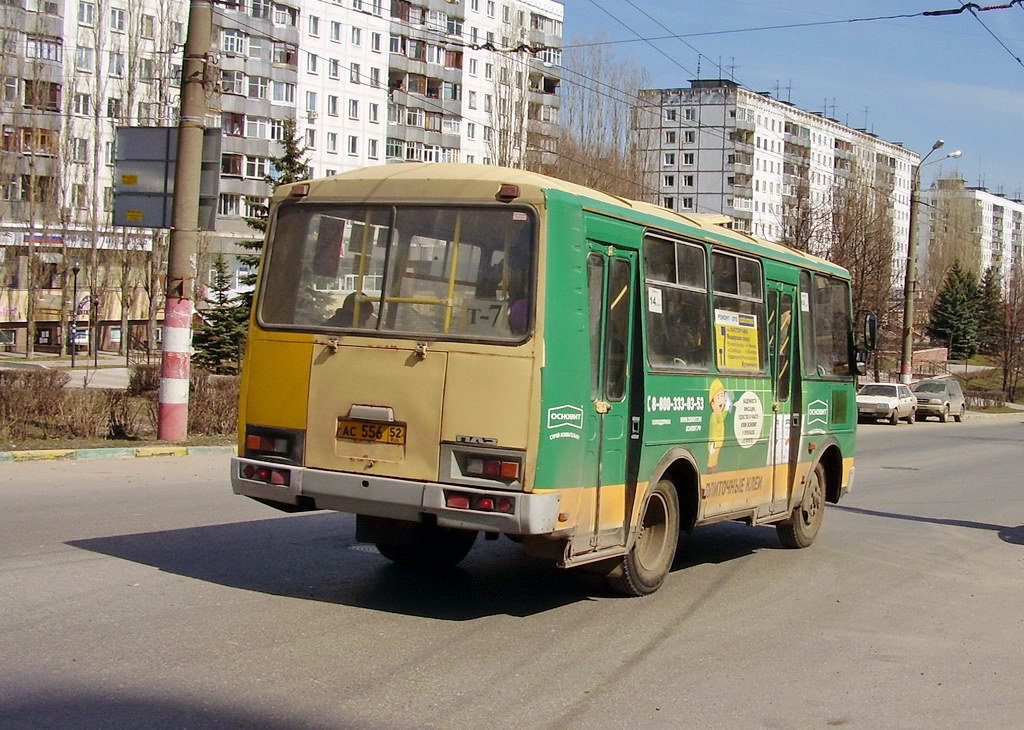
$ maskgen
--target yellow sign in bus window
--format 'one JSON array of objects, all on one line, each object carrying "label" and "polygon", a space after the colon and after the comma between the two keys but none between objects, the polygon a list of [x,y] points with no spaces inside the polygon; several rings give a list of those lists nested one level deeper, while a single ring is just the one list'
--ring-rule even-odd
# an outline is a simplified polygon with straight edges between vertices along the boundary
[{"label": "yellow sign in bus window", "polygon": [[757,315],[716,309],[715,313],[716,347],[716,360],[718,368],[736,370],[750,370],[755,371],[760,369],[760,360]]}]

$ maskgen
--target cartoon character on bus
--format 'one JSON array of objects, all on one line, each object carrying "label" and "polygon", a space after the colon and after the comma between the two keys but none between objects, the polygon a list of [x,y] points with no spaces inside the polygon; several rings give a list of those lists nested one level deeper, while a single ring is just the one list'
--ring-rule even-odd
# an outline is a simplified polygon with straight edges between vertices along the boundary
[{"label": "cartoon character on bus", "polygon": [[709,397],[712,413],[709,419],[709,439],[708,473],[717,473],[719,455],[724,443],[726,418],[732,404],[721,380],[715,379],[711,384],[709,391]]}]

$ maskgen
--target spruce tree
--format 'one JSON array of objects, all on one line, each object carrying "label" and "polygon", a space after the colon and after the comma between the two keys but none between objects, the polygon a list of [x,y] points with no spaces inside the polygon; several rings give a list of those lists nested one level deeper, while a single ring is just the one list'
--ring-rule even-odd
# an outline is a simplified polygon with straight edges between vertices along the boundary
[{"label": "spruce tree", "polygon": [[212,279],[210,283],[210,295],[203,299],[209,306],[200,312],[205,321],[196,328],[193,338],[194,354],[192,358],[193,362],[211,372],[218,374],[236,374],[240,371],[245,331],[248,320],[248,310],[241,306],[237,299],[231,295],[232,278],[221,255],[214,261]]},{"label": "spruce tree", "polygon": [[978,342],[978,280],[975,274],[961,266],[959,259],[955,259],[947,273],[931,310],[928,331],[929,336],[946,343],[950,350],[950,357],[954,359],[968,358],[976,354]]},{"label": "spruce tree", "polygon": [[1004,333],[1006,328],[1006,315],[1000,276],[995,267],[989,267],[984,274],[981,284],[978,303],[978,342],[980,352],[990,355],[1000,354],[1003,346]]}]

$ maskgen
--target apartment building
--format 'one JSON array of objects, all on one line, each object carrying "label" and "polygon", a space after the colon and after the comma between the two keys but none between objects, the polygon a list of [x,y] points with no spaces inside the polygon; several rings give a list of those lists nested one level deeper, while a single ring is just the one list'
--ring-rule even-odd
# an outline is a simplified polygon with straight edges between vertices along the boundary
[{"label": "apartment building", "polygon": [[648,152],[646,166],[650,197],[663,206],[683,212],[727,214],[735,219],[732,227],[775,242],[786,238],[788,219],[798,207],[825,207],[839,182],[859,182],[881,192],[890,207],[894,239],[900,247],[896,258],[904,260],[908,238],[911,179],[920,156],[898,144],[843,124],[820,113],[805,111],[765,93],[753,92],[729,80],[691,80],[689,88],[642,90],[635,115],[638,141]]},{"label": "apartment building", "polygon": [[937,287],[941,282],[945,267],[953,256],[962,256],[964,264],[981,275],[990,267],[998,273],[1004,287],[1008,286],[1013,270],[1021,271],[1024,261],[1024,201],[989,192],[986,188],[969,186],[959,175],[952,175],[937,180],[921,194],[919,246],[926,269],[926,281]]},{"label": "apartment building", "polygon": [[[455,161],[517,165],[525,156],[554,150],[558,120],[563,6],[548,0],[239,0],[213,4],[207,127],[222,130],[217,229],[204,236],[199,280],[206,280],[211,255],[239,252],[237,244],[255,237],[246,220],[266,201],[286,118],[294,118],[307,151],[310,176],[330,175],[363,166],[398,161]],[[95,333],[104,347],[120,343],[121,330],[141,322],[159,282],[166,231],[112,227],[116,126],[175,126],[188,3],[183,0],[4,0],[0,2],[3,147],[0,151],[0,346],[25,348],[26,320],[38,321],[36,344],[56,346],[70,314],[72,261],[80,262],[80,299],[90,303],[80,315],[102,324]],[[116,274],[128,258],[140,273],[130,280]],[[521,49],[525,45],[546,48],[536,55]],[[246,272],[233,265],[239,282]]]}]

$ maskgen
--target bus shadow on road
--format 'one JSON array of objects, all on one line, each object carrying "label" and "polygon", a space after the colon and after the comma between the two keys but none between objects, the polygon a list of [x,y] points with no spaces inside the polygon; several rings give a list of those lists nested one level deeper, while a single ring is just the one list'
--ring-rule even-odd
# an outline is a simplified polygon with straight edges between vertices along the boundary
[{"label": "bus shadow on road", "polygon": [[965,520],[942,518],[935,518],[873,510],[845,505],[833,505],[829,508],[863,515],[950,526],[993,531],[1002,541],[1017,545],[1024,545],[1024,525],[1009,526]]},{"label": "bus shadow on road", "polygon": [[[456,621],[470,620],[490,615],[529,616],[577,602],[614,595],[597,587],[592,579],[577,580],[576,572],[556,569],[550,563],[525,556],[520,547],[507,540],[487,541],[480,537],[471,553],[458,568],[432,573],[395,566],[377,553],[376,548],[354,542],[354,517],[336,513],[319,513],[289,517],[67,541],[69,546],[157,568],[164,572],[238,589],[401,614]],[[678,555],[673,571],[700,564],[726,562],[766,549],[781,549],[773,529],[724,523],[698,529]]]},{"label": "bus shadow on road", "polygon": [[319,513],[281,518],[67,541],[70,546],[158,568],[162,571],[220,585],[274,595],[339,604],[381,611],[456,621],[503,614],[523,617],[591,598],[571,575],[523,555],[520,547],[507,540],[485,541],[481,536],[470,554],[457,569],[435,572],[414,571],[391,564],[372,547],[354,542],[354,517],[336,513]]}]

